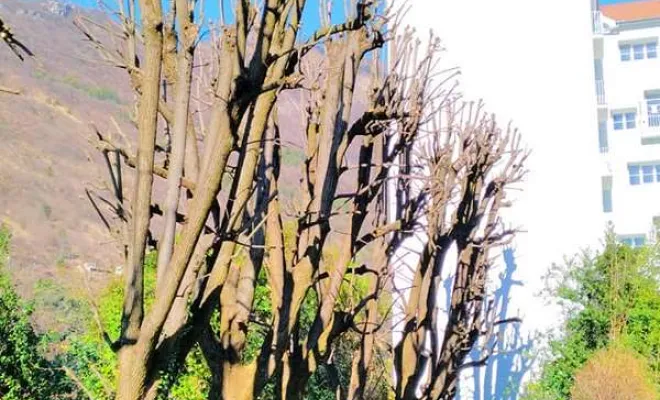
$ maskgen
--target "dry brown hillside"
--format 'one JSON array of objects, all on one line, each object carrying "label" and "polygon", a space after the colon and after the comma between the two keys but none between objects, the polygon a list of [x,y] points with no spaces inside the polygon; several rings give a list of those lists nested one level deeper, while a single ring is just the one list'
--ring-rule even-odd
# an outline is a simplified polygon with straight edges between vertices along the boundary
[{"label": "dry brown hillside", "polygon": [[72,23],[72,9],[67,13],[53,6],[54,2],[2,0],[0,14],[20,39],[36,54],[36,58],[21,62],[3,45],[0,49],[0,86],[21,90],[21,95],[0,94],[0,220],[10,227],[13,235],[12,272],[23,290],[31,288],[36,280],[45,277],[69,278],[76,266],[90,263],[101,269],[111,269],[118,261],[116,250],[85,195],[85,185],[96,184],[101,170],[94,165],[96,156],[87,139],[90,132],[88,123],[93,122],[104,128],[110,126],[110,115],[127,128],[132,96],[121,72],[94,63],[95,55],[84,42]]},{"label": "dry brown hillside", "polygon": [[[0,220],[11,228],[14,237],[11,268],[23,292],[28,294],[37,280],[46,277],[75,285],[80,276],[79,267],[95,265],[94,277],[97,284],[109,279],[120,261],[118,247],[101,222],[87,197],[85,189],[103,183],[104,172],[100,158],[89,140],[91,123],[108,132],[114,131],[113,118],[130,137],[136,131],[131,121],[133,97],[124,72],[100,63],[98,56],[73,24],[73,18],[80,13],[99,19],[103,18],[102,14],[72,7],[58,1],[0,0],[0,15],[10,25],[17,36],[36,54],[36,58],[21,62],[4,46],[0,46],[0,86],[21,90],[20,96],[0,92]],[[291,198],[295,197],[303,159],[301,147],[304,112],[298,105],[298,93],[290,93],[280,100],[279,115],[285,147],[283,152],[282,193]],[[356,105],[355,114],[363,111],[363,101]]]}]

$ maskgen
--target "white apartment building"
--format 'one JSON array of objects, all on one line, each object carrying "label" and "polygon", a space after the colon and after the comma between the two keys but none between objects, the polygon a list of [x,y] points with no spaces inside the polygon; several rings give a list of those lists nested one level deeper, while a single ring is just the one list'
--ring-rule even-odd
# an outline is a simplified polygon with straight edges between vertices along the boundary
[{"label": "white apartment building", "polygon": [[633,246],[638,246],[655,239],[655,232],[660,220],[660,63],[658,44],[660,37],[660,0],[646,0],[629,3],[601,6],[595,5],[593,12],[594,32],[593,39],[599,148],[601,153],[600,172],[602,191],[602,209],[604,220],[612,222],[620,240]]}]

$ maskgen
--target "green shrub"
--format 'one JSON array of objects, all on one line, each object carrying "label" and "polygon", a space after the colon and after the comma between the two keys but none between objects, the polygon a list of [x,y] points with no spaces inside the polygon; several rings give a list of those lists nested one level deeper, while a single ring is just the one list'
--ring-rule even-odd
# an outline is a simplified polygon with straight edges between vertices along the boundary
[{"label": "green shrub", "polygon": [[549,354],[542,367],[540,378],[528,386],[524,398],[530,400],[561,400],[570,398],[577,371],[581,369],[594,353],[611,345],[622,345],[643,356],[650,368],[655,384],[660,386],[660,270],[657,260],[657,249],[652,247],[634,248],[620,244],[610,234],[603,252],[594,256],[585,254],[576,262],[555,270],[557,285],[551,289],[552,296],[565,306],[568,317],[559,336],[550,339]]},{"label": "green shrub", "polygon": [[[64,362],[75,372],[85,386],[98,400],[114,398],[114,390],[117,378],[117,356],[104,341],[96,323],[90,323],[86,332],[70,342],[66,352],[62,357]],[[164,393],[159,397],[163,399],[190,400],[201,400],[207,398],[210,376],[208,369],[200,351],[196,348],[188,356],[184,364],[179,370],[166,372],[161,383]],[[119,336],[121,324],[121,313],[123,300],[124,288],[122,280],[118,278],[111,282],[100,297],[98,304],[99,317],[110,337],[115,339]],[[157,252],[149,252],[145,260],[145,307],[147,312],[153,303],[155,291]]]},{"label": "green shrub", "polygon": [[72,391],[65,374],[54,364],[45,359],[41,354],[41,339],[35,332],[30,323],[30,316],[32,312],[32,307],[21,299],[12,285],[9,277],[4,270],[6,260],[9,254],[10,233],[5,227],[0,226],[0,398],[5,400],[44,399],[52,399],[63,398],[65,393]]}]

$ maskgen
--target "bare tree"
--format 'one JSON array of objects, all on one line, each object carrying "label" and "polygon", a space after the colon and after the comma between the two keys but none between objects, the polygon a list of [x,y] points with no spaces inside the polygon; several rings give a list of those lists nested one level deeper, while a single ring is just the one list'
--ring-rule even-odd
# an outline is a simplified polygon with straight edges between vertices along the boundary
[{"label": "bare tree", "polygon": [[[460,371],[465,368],[483,365],[494,350],[494,327],[500,324],[520,321],[516,319],[496,320],[493,302],[488,295],[487,278],[493,259],[491,250],[510,242],[516,230],[506,228],[500,217],[500,210],[508,205],[505,189],[522,179],[525,171],[522,166],[527,154],[521,150],[518,133],[510,129],[503,131],[498,127],[493,116],[484,113],[480,104],[449,102],[435,116],[429,137],[423,139],[410,164],[413,170],[423,170],[416,179],[407,180],[406,192],[409,197],[403,200],[403,209],[422,209],[417,221],[423,221],[415,231],[421,233],[426,242],[414,265],[409,292],[401,313],[402,337],[394,349],[394,365],[399,378],[395,390],[397,398],[451,399],[456,393]],[[451,268],[452,282],[446,323],[441,324],[439,297],[446,268]],[[466,361],[466,357],[480,340],[484,343],[491,341],[490,347],[483,350],[483,359]],[[453,248],[457,258],[448,260]]]},{"label": "bare tree", "polygon": [[[118,52],[98,37],[91,21],[79,19],[77,25],[106,61],[127,71],[138,99],[136,151],[126,137],[123,144],[97,129],[98,148],[105,154],[115,199],[107,202],[120,223],[115,231],[126,249],[125,294],[120,339],[109,344],[118,352],[120,365],[117,399],[156,398],[162,373],[183,362],[194,345],[199,345],[213,374],[211,399],[254,399],[271,383],[279,399],[304,399],[309,378],[322,365],[331,365],[338,340],[352,334],[355,342],[349,385],[334,383],[338,398],[368,399],[368,384],[378,349],[387,348],[382,332],[392,327],[391,258],[400,244],[414,232],[424,230],[430,239],[417,266],[413,288],[406,307],[404,339],[393,349],[396,384],[391,387],[397,399],[412,399],[419,387],[428,399],[450,398],[469,349],[494,325],[486,300],[486,275],[490,265],[489,250],[507,240],[514,232],[502,228],[497,214],[505,204],[505,188],[521,178],[523,155],[515,131],[501,132],[493,118],[472,105],[463,105],[452,96],[451,72],[438,75],[439,42],[433,37],[426,48],[415,41],[412,31],[398,29],[400,13],[379,8],[372,0],[353,1],[344,22],[333,26],[326,17],[318,31],[305,40],[299,39],[305,0],[235,1],[233,23],[211,28],[209,42],[200,43],[201,22],[194,17],[197,1],[175,0],[165,12],[158,0],[118,0],[117,19],[108,30],[121,32]],[[298,90],[305,102],[305,157],[299,194],[292,204],[284,203],[279,189],[282,142],[278,113],[284,91]],[[434,302],[444,258],[452,242],[459,247],[449,324],[440,327]],[[146,314],[143,284],[143,260],[150,238],[157,238],[159,255],[156,298]],[[383,198],[387,182],[397,181],[406,195],[396,219],[385,218]],[[258,276],[266,275],[272,310],[268,320],[257,320],[253,308]],[[370,89],[367,111],[354,119],[357,82],[367,78]],[[263,343],[254,361],[243,360],[247,335],[256,328],[263,334]],[[348,302],[339,301],[348,281],[360,278],[368,288]],[[191,104],[209,103],[208,123],[197,123]],[[300,312],[309,298],[314,298],[314,319],[305,327]],[[132,191],[124,188],[123,165],[136,171]],[[392,49],[388,66],[383,72],[379,50],[388,41]],[[166,195],[162,206],[153,194],[159,179],[165,181]],[[204,98],[192,100],[194,89],[205,83]],[[408,164],[413,158],[426,166],[419,174]],[[163,215],[162,232],[153,230],[153,218]],[[174,88],[172,96],[163,96],[161,82]],[[358,159],[348,157],[350,147],[357,149]],[[431,143],[421,154],[419,143]],[[432,337],[428,354],[426,336]]]}]

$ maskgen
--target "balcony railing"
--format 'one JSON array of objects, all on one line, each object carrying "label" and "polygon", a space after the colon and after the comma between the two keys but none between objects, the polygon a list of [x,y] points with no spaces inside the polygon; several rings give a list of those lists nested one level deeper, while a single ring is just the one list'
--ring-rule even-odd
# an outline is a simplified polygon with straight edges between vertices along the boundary
[{"label": "balcony railing", "polygon": [[648,117],[648,126],[651,127],[656,128],[660,128],[660,114],[649,114]]},{"label": "balcony railing", "polygon": [[596,88],[597,102],[600,106],[606,104],[605,99],[604,81],[602,80],[596,80]]},{"label": "balcony railing", "polygon": [[646,113],[646,123],[642,125],[641,136],[642,144],[658,144],[660,140],[660,113]]}]

